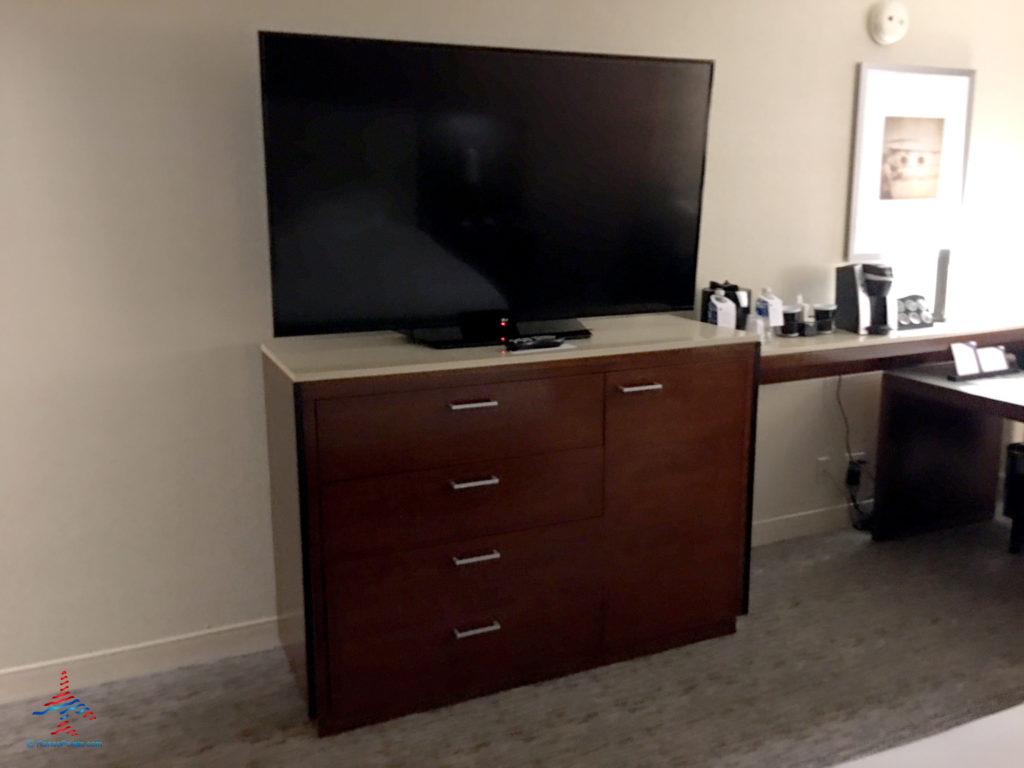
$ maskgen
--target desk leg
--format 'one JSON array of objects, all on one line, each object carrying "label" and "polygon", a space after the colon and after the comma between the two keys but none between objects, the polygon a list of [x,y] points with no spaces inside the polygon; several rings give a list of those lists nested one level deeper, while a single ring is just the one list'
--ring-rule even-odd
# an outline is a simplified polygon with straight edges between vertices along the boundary
[{"label": "desk leg", "polygon": [[872,536],[877,541],[947,527],[991,519],[994,514],[1002,444],[1002,418],[946,404],[907,390],[899,380],[885,376],[883,384],[878,440],[875,502],[872,520]]},{"label": "desk leg", "polygon": [[1020,554],[1024,543],[1024,521],[1017,517],[1015,517],[1012,522],[1009,550],[1010,554]]}]

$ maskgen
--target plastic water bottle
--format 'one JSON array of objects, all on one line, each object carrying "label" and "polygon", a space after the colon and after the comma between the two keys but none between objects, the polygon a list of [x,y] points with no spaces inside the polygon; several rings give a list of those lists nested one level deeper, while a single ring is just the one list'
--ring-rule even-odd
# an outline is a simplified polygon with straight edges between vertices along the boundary
[{"label": "plastic water bottle", "polygon": [[763,341],[767,342],[771,337],[774,328],[782,325],[782,301],[772,293],[772,288],[765,286],[756,302],[756,312],[758,319],[762,321],[765,329]]},{"label": "plastic water bottle", "polygon": [[718,288],[710,298],[708,309],[708,321],[713,325],[730,328],[736,329],[736,306],[734,302],[726,297],[724,289]]}]

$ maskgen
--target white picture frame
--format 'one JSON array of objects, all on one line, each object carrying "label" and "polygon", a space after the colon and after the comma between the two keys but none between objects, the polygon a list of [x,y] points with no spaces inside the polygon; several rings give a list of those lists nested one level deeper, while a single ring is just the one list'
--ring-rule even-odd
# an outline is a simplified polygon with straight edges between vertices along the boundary
[{"label": "white picture frame", "polygon": [[954,247],[958,235],[969,144],[975,72],[971,70],[863,64],[858,65],[857,110],[852,159],[847,251],[846,260],[857,262],[882,260],[889,262],[928,257],[933,261],[940,250]]}]

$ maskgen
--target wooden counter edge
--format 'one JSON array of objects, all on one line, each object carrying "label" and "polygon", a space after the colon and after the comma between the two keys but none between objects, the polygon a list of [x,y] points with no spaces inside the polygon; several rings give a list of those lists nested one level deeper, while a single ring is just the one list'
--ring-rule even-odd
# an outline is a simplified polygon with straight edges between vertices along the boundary
[{"label": "wooden counter edge", "polygon": [[949,343],[975,340],[981,346],[995,345],[1024,346],[1024,326],[1015,328],[915,338],[902,337],[886,343],[817,350],[802,350],[762,356],[760,367],[760,384],[778,383],[846,374],[878,371],[930,362],[950,361]]}]

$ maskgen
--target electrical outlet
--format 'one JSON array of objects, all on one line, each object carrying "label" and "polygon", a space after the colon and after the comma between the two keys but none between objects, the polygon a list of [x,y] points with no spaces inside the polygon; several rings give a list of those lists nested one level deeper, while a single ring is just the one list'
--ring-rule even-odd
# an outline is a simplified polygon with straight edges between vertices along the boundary
[{"label": "electrical outlet", "polygon": [[816,457],[815,463],[817,467],[816,476],[825,488],[830,489],[830,493],[838,493],[840,498],[845,498],[846,492],[843,481],[847,463],[842,461],[841,455],[822,455]]},{"label": "electrical outlet", "polygon": [[846,472],[844,481],[846,486],[849,488],[860,488],[862,474],[860,464],[855,460],[849,464]]},{"label": "electrical outlet", "polygon": [[874,473],[870,457],[866,451],[853,451],[845,455],[847,460],[841,471],[843,483],[847,488],[856,487],[863,498],[869,498],[874,493]]},{"label": "electrical outlet", "polygon": [[816,475],[821,478],[832,478],[833,474],[832,457],[828,455],[824,455],[816,457],[815,466],[816,464]]}]

